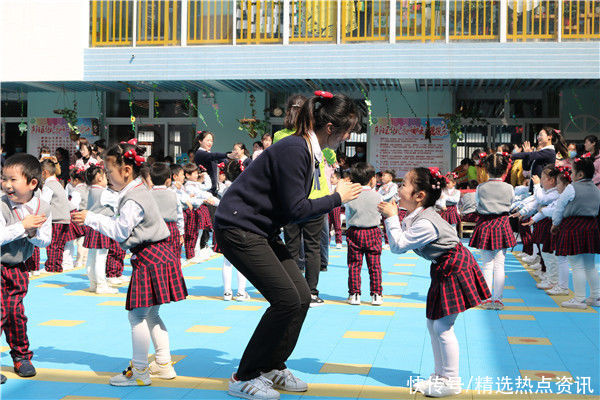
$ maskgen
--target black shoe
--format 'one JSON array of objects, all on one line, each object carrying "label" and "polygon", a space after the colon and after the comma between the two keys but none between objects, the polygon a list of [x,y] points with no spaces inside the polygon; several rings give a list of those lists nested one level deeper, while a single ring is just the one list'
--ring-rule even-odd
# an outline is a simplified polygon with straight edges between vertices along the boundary
[{"label": "black shoe", "polygon": [[16,374],[22,377],[32,377],[36,375],[36,371],[30,360],[22,359],[15,359],[14,362],[14,370]]},{"label": "black shoe", "polygon": [[5,376],[2,374],[0,374],[0,384],[4,384],[7,380],[6,376]]},{"label": "black shoe", "polygon": [[319,295],[311,295],[311,300],[310,307],[314,307],[319,306],[324,304],[324,300],[319,297],[317,296]]}]

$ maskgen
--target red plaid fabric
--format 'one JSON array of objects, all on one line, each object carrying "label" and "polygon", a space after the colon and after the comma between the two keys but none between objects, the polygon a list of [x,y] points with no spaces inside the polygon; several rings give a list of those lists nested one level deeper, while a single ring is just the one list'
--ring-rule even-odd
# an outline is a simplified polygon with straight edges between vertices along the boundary
[{"label": "red plaid fabric", "polygon": [[25,314],[23,300],[27,293],[29,280],[28,272],[24,263],[11,266],[2,264],[1,269],[1,317],[0,326],[2,331],[6,336],[6,340],[11,349],[10,353],[13,359],[20,358],[30,360],[33,354],[29,348],[29,343],[27,333],[27,318]]},{"label": "red plaid fabric", "polygon": [[47,257],[45,264],[45,270],[52,272],[62,272],[62,267],[64,247],[66,242],[67,236],[69,232],[70,226],[69,224],[64,224],[52,223],[52,239],[50,244],[46,247]]},{"label": "red plaid fabric", "polygon": [[361,293],[361,271],[363,260],[363,255],[365,255],[369,273],[370,281],[370,294],[382,294],[382,287],[381,283],[382,279],[381,262],[382,242],[381,231],[379,227],[365,228],[360,228],[350,227],[346,233],[346,237],[348,245],[347,259],[349,271],[348,286],[350,294]]},{"label": "red plaid fabric", "polygon": [[111,239],[108,237],[102,234],[98,231],[86,226],[85,229],[85,235],[83,243],[83,247],[90,249],[109,249],[111,246]]},{"label": "red plaid fabric", "polygon": [[461,312],[478,305],[484,300],[491,297],[491,293],[486,283],[480,268],[472,255],[460,242],[455,248],[451,250],[430,266],[431,284],[427,295],[426,312],[427,318],[434,320],[449,315]]},{"label": "red plaid fabric", "polygon": [[198,219],[198,229],[201,230],[207,229],[212,230],[212,222],[210,217],[210,213],[208,208],[206,205],[202,205],[197,209]]},{"label": "red plaid fabric", "polygon": [[552,218],[545,218],[534,224],[532,238],[533,236],[533,243],[539,244],[543,252],[550,253],[554,252],[554,247],[555,241],[553,240],[553,236],[550,231],[552,224]]},{"label": "red plaid fabric", "polygon": [[447,207],[445,211],[440,211],[440,216],[447,222],[452,225],[456,225],[460,223],[461,219],[458,213],[456,205],[451,205]]},{"label": "red plaid fabric", "polygon": [[477,222],[479,215],[475,212],[471,213],[469,213],[461,216],[460,219],[464,222]]},{"label": "red plaid fabric", "polygon": [[25,261],[25,266],[27,271],[36,271],[40,269],[40,250],[38,247],[34,247],[33,251],[32,256]]},{"label": "red plaid fabric", "polygon": [[173,221],[168,222],[166,220],[165,222],[170,232],[170,236],[166,239],[168,243],[172,248],[178,262],[180,262],[181,252],[180,233],[177,227],[177,223]]},{"label": "red plaid fabric", "polygon": [[489,214],[491,215],[480,215],[470,240],[469,246],[486,250],[495,250],[514,247],[516,245],[516,241],[509,223],[509,219],[507,215]]},{"label": "red plaid fabric", "polygon": [[195,255],[195,248],[199,235],[198,220],[196,210],[184,209],[184,245],[187,259],[192,259]]},{"label": "red plaid fabric", "polygon": [[407,210],[405,209],[400,209],[399,207],[398,212],[398,216],[400,223],[405,218],[407,214]]},{"label": "red plaid fabric", "polygon": [[335,240],[336,244],[342,244],[342,238],[341,219],[340,214],[341,216],[341,207],[337,207],[330,211],[328,217],[329,225],[328,230],[334,229],[335,233]]},{"label": "red plaid fabric", "polygon": [[533,235],[530,226],[523,226],[521,222],[527,222],[531,219],[529,217],[518,222],[518,232],[523,244],[523,252],[529,255],[533,255],[533,246],[534,242],[533,239]]},{"label": "red plaid fabric", "polygon": [[173,252],[167,241],[167,239],[159,242],[146,243],[131,249],[132,254],[131,263],[133,270],[126,300],[126,309],[130,310],[141,307],[145,307],[183,300],[188,295],[180,264],[176,262]]},{"label": "red plaid fabric", "polygon": [[107,257],[106,268],[106,277],[121,277],[124,269],[124,260],[126,253],[117,242],[111,239],[111,243],[109,249]]},{"label": "red plaid fabric", "polygon": [[[67,235],[66,242],[68,242],[76,239],[85,235],[85,226],[81,225],[77,225],[73,223],[70,223],[70,227],[69,232]],[[73,216],[73,213],[77,212],[77,210],[73,210],[69,213]]]},{"label": "red plaid fabric", "polygon": [[600,233],[596,217],[588,217],[572,216],[563,219],[559,227],[559,232],[557,236],[555,250],[557,256],[562,256],[584,254],[600,254]]},{"label": "red plaid fabric", "polygon": [[213,252],[222,254],[222,251],[221,251],[216,238],[216,235],[213,235],[213,249],[212,247]]}]

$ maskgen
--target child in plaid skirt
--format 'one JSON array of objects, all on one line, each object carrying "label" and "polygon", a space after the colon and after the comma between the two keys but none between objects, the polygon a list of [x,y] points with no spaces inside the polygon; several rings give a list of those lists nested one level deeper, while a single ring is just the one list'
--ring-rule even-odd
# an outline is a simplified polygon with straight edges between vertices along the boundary
[{"label": "child in plaid skirt", "polygon": [[[145,161],[142,148],[138,147],[136,139],[126,142],[122,142],[107,150],[104,159],[108,177],[114,190],[119,192],[120,198],[117,213],[118,217],[109,217],[87,211],[76,212],[73,216],[73,221],[80,225],[84,224],[119,242],[123,249],[128,249],[132,252],[131,262],[133,271],[126,299],[126,308],[129,312],[129,320],[131,325],[133,356],[128,368],[123,373],[110,378],[110,384],[117,386],[142,386],[151,384],[150,376],[165,379],[175,378],[176,374],[171,363],[168,332],[159,314],[160,305],[185,299],[187,292],[180,265],[176,261],[173,251],[167,242],[170,232],[161,216],[159,208],[150,192],[139,177],[141,168]],[[148,365],[148,352],[151,339],[155,348],[155,361]]]},{"label": "child in plaid skirt", "polygon": [[[555,251],[557,256],[566,256],[573,269],[573,284],[575,296],[571,299],[562,303],[561,306],[569,308],[584,309],[588,306],[600,307],[600,281],[595,260],[595,255],[600,253],[600,234],[597,222],[598,212],[600,208],[600,189],[593,183],[594,167],[592,156],[588,153],[575,159],[573,165],[572,183],[565,187],[558,200],[552,218],[552,226],[551,231],[556,237]],[[590,297],[586,298],[586,280],[590,287]]]},{"label": "child in plaid skirt", "polygon": [[489,176],[489,180],[479,185],[476,190],[477,213],[479,217],[472,235],[469,246],[481,249],[482,270],[488,287],[493,288],[492,298],[482,304],[482,308],[500,310],[504,308],[502,300],[505,277],[504,265],[507,248],[512,248],[517,244],[510,225],[508,216],[514,196],[514,190],[510,184],[503,182],[503,176],[509,167],[509,159],[507,154],[494,153],[489,156],[483,153],[479,155],[483,160],[482,164]]},{"label": "child in plaid skirt", "polygon": [[[24,377],[33,377],[37,372],[30,361],[34,353],[29,348],[27,332],[27,319],[24,308],[24,299],[28,290],[29,275],[25,263],[32,256],[34,248],[45,247],[50,243],[52,230],[51,209],[48,203],[34,196],[34,192],[40,184],[42,179],[40,163],[34,156],[19,153],[6,159],[2,172],[2,189],[5,193],[0,200],[0,239],[1,251],[1,320],[0,327],[10,348],[10,354],[13,360],[15,374]],[[6,382],[6,377],[1,374],[1,383]]]},{"label": "child in plaid skirt", "polygon": [[458,176],[455,172],[450,172],[445,176],[446,182],[446,187],[442,190],[442,194],[440,198],[436,203],[436,207],[440,210],[441,217],[452,226],[455,227],[460,223],[461,219],[458,213],[457,205],[460,200],[460,191],[455,187]]},{"label": "child in plaid skirt", "polygon": [[[66,240],[65,249],[63,256],[63,270],[84,267],[87,263],[87,249],[83,245],[85,231],[84,227],[71,223]],[[85,170],[81,167],[70,166],[70,180],[73,188],[70,192],[69,202],[71,207],[70,213],[80,210],[87,209],[88,189],[85,178]],[[75,267],[73,264],[73,255],[77,252]]]},{"label": "child in plaid skirt", "polygon": [[399,192],[399,206],[406,209],[407,215],[401,221],[397,218],[398,210],[396,204],[383,202],[377,207],[385,219],[386,229],[390,238],[390,246],[393,253],[402,253],[411,250],[427,260],[431,260],[431,284],[428,292],[426,308],[427,325],[431,338],[435,364],[434,372],[429,379],[415,383],[411,389],[422,392],[427,396],[441,397],[457,394],[461,391],[459,379],[459,346],[453,327],[459,313],[476,306],[491,295],[480,269],[471,253],[461,244],[455,229],[440,217],[433,207],[439,198],[445,181],[437,168],[416,168],[406,174]]},{"label": "child in plaid skirt", "polygon": [[352,305],[360,305],[361,283],[361,271],[364,255],[366,259],[370,278],[370,286],[371,304],[377,306],[383,303],[381,277],[382,273],[381,269],[382,235],[379,226],[381,216],[377,211],[377,205],[383,201],[382,196],[374,190],[376,182],[374,167],[366,163],[358,162],[350,170],[351,182],[361,184],[362,192],[357,198],[345,204],[348,231],[347,229],[346,235],[348,246],[347,259],[349,271],[348,282],[348,290],[349,294],[348,303]]}]

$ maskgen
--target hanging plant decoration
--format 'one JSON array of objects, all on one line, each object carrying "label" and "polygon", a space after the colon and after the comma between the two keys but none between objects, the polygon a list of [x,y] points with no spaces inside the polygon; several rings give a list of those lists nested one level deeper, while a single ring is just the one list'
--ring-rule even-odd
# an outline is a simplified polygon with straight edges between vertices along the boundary
[{"label": "hanging plant decoration", "polygon": [[130,87],[127,87],[127,90],[129,99],[128,103],[130,111],[130,119],[132,127],[132,131],[135,135],[135,123],[136,119],[134,115],[133,106],[133,96],[132,91]]},{"label": "hanging plant decoration", "polygon": [[153,87],[154,107],[154,118],[158,119],[159,117],[159,105],[160,107],[158,96],[156,92],[157,92],[158,87],[156,83],[153,83]]},{"label": "hanging plant decoration", "polygon": [[28,126],[24,118],[24,102],[21,98],[21,93],[19,93],[19,99],[18,99],[20,107],[20,111],[21,121],[18,126],[21,135],[27,132],[28,128]]},{"label": "hanging plant decoration", "polygon": [[489,122],[485,119],[481,118],[480,115],[475,112],[471,115],[463,113],[462,106],[461,109],[456,113],[438,114],[438,116],[443,118],[446,126],[450,134],[450,136],[452,147],[457,147],[457,142],[463,139],[463,126],[462,121],[465,119],[469,119],[469,124],[472,125],[476,123],[480,125],[489,125]]},{"label": "hanging plant decoration", "polygon": [[257,136],[261,136],[265,133],[270,129],[270,125],[268,117],[264,120],[260,120],[256,118],[256,111],[255,107],[256,99],[254,95],[251,92],[249,98],[249,103],[251,111],[251,118],[244,118],[237,120],[240,124],[238,130],[247,132],[250,138],[256,138]]},{"label": "hanging plant decoration", "polygon": [[185,90],[186,96],[187,96],[186,101],[188,104],[188,108],[191,109],[195,110],[199,119],[201,119],[201,120],[206,127],[208,127],[208,125],[203,115],[199,110],[197,106],[194,102],[189,91]]},{"label": "hanging plant decoration", "polygon": [[219,110],[219,104],[215,102],[213,102],[212,106],[214,110],[216,119],[219,125],[222,126],[224,126],[223,125],[220,119]]},{"label": "hanging plant decoration", "polygon": [[80,134],[79,129],[77,125],[78,121],[77,114],[77,102],[78,101],[74,100],[72,109],[67,108],[54,110],[54,113],[59,115],[63,117],[66,121],[70,130],[70,136],[71,140],[75,141],[79,139]]},{"label": "hanging plant decoration", "polygon": [[108,128],[105,124],[104,114],[103,109],[103,104],[102,98],[97,89],[95,92],[96,96],[97,104],[99,112],[98,124],[99,128],[99,136],[105,136],[107,128]]},{"label": "hanging plant decoration", "polygon": [[18,128],[20,132],[21,135],[27,132],[28,128],[28,126],[26,122],[25,121],[21,121],[18,126]]},{"label": "hanging plant decoration", "polygon": [[367,107],[368,111],[369,126],[372,126],[374,123],[372,117],[372,112],[371,107],[372,103],[370,99],[368,98],[367,94],[363,88],[361,86],[361,91],[364,97],[364,101]]}]

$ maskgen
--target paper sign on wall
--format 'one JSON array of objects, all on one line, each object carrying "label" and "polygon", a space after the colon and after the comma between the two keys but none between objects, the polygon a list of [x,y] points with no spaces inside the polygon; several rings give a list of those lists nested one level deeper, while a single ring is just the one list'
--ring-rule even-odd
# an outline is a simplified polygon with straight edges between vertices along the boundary
[{"label": "paper sign on wall", "polygon": [[[39,156],[40,146],[48,146],[53,153],[58,147],[62,147],[68,150],[72,157],[76,150],[76,143],[71,140],[69,135],[70,130],[65,119],[61,118],[31,118],[29,124],[29,130],[27,136],[27,153]],[[77,125],[79,129],[81,138],[85,138],[92,144],[99,139],[98,132],[98,120],[91,118],[79,118]]]}]

